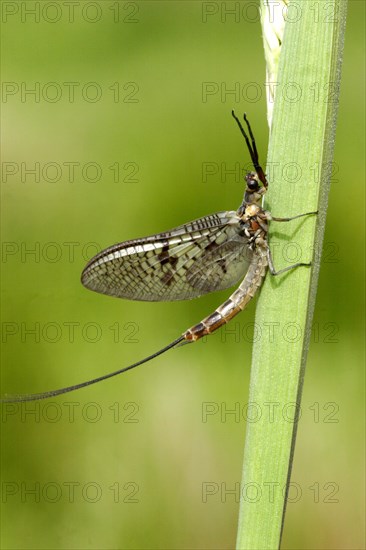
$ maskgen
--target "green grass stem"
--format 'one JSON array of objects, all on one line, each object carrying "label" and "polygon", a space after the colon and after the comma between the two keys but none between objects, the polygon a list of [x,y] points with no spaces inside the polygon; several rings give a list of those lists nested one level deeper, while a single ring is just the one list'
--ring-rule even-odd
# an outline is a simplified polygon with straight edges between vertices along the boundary
[{"label": "green grass stem", "polygon": [[272,222],[270,229],[270,245],[274,255],[275,267],[279,269],[297,261],[312,262],[312,268],[302,267],[278,277],[267,276],[258,301],[256,315],[257,340],[254,344],[249,398],[256,420],[247,423],[237,544],[237,549],[274,549],[280,546],[293,459],[305,367],[310,338],[325,224],[328,194],[331,181],[333,152],[338,104],[347,1],[336,0],[332,3],[310,2],[296,3],[297,17],[289,4],[289,19],[286,25],[279,65],[279,74],[267,162],[267,174],[270,184],[265,206],[274,216],[283,217],[318,210],[318,216],[311,216],[287,223]]}]

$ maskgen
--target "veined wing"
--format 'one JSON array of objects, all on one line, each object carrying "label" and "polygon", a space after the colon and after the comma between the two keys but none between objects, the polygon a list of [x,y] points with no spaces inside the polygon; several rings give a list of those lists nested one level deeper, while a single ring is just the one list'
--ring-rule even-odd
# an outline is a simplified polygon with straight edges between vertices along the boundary
[{"label": "veined wing", "polygon": [[248,246],[248,239],[244,234],[239,222],[239,218],[235,211],[227,211],[206,216],[166,232],[113,245],[96,255],[87,265],[82,274],[82,282],[84,286],[97,292],[113,296],[135,300],[152,301],[168,301],[192,299],[207,293],[228,288],[242,278],[247,270],[253,253]]}]

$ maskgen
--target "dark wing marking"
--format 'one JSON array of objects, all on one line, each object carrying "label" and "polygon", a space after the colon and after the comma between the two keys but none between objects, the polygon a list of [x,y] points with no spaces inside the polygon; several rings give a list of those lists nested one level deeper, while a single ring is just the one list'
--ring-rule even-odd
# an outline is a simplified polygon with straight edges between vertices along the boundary
[{"label": "dark wing marking", "polygon": [[89,289],[105,294],[134,300],[155,301],[170,301],[191,299],[207,293],[228,288],[237,282],[247,271],[252,253],[248,246],[248,239],[243,234],[236,211],[227,211],[204,217],[166,232],[139,239],[128,241],[110,247],[96,255],[87,265],[82,274],[82,283]]}]

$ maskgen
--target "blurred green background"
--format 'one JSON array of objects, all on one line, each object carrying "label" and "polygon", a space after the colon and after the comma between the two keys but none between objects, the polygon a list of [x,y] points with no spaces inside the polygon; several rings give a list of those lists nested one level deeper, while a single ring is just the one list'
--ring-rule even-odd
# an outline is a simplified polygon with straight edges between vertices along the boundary
[{"label": "blurred green background", "polygon": [[[3,115],[2,258],[2,393],[37,392],[68,385],[112,371],[157,350],[213,310],[230,292],[222,292],[190,302],[144,304],[118,300],[86,291],[78,280],[86,261],[99,249],[120,241],[162,231],[211,212],[239,207],[244,186],[236,173],[224,177],[221,166],[247,165],[249,160],[229,111],[249,112],[263,162],[268,140],[261,31],[253,2],[240,2],[240,18],[220,15],[221,3],[209,3],[218,13],[202,17],[208,5],[191,2],[104,2],[3,2],[2,44]],[[255,308],[254,302],[228,329],[201,343],[176,350],[122,377],[50,401],[2,407],[2,548],[147,548],[233,548],[235,543],[250,371],[252,326]],[[362,549],[364,508],[363,274],[364,125],[363,2],[350,0],[335,152],[336,171],[331,191],[323,258],[292,478],[298,491],[287,509],[283,549]],[[207,162],[214,173],[203,178],[203,164]],[[208,403],[212,414],[202,416]],[[209,82],[210,96],[202,93]],[[236,87],[239,94],[225,94]]]}]

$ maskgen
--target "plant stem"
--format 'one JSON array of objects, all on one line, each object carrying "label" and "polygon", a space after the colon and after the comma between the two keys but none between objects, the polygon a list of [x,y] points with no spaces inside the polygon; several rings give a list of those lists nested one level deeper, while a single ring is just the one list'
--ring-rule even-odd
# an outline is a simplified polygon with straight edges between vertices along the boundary
[{"label": "plant stem", "polygon": [[297,261],[312,262],[312,267],[300,267],[279,277],[267,276],[258,301],[256,316],[257,340],[254,344],[249,401],[258,420],[249,422],[247,426],[237,544],[237,549],[274,549],[280,546],[289,487],[306,360],[310,339],[330,183],[339,93],[341,68],[347,4],[346,0],[337,0],[331,3],[296,2],[296,18],[290,2],[279,66],[278,82],[267,164],[267,176],[270,183],[267,208],[277,217],[286,217],[317,210],[320,214],[285,223],[271,222],[270,243],[277,270]]}]

